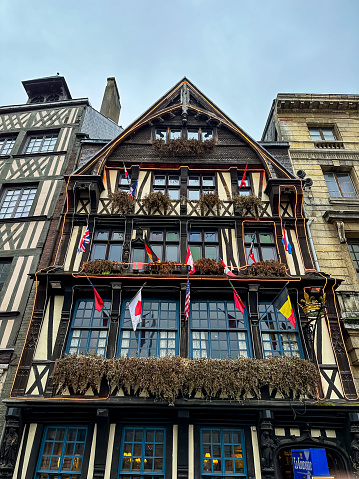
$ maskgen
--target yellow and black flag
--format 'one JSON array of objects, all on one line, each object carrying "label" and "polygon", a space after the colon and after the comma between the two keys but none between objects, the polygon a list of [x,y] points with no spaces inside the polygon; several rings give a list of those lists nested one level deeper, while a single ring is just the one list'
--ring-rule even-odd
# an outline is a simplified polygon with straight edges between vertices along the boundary
[{"label": "yellow and black flag", "polygon": [[150,246],[147,239],[147,237],[145,234],[145,238],[144,240],[146,252],[151,262],[157,263],[161,263],[161,261],[154,252]]},{"label": "yellow and black flag", "polygon": [[282,290],[272,303],[275,308],[279,310],[282,315],[295,327],[296,323],[296,321],[293,309],[289,295],[287,287],[284,287]]}]

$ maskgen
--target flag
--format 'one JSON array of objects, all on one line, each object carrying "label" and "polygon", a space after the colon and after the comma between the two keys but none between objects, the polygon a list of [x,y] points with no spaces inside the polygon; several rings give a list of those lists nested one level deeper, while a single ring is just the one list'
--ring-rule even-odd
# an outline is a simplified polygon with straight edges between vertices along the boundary
[{"label": "flag", "polygon": [[145,234],[144,244],[145,242],[145,248],[148,256],[151,262],[160,263],[161,263],[161,261],[154,252],[150,246],[147,239],[147,237]]},{"label": "flag", "polygon": [[85,232],[81,238],[78,249],[78,253],[85,252],[86,245],[90,243],[90,240],[89,229],[87,225]]},{"label": "flag", "polygon": [[128,195],[132,198],[134,198],[134,195],[135,197],[138,181],[137,179],[130,187]]},{"label": "flag", "polygon": [[282,315],[295,327],[296,323],[296,321],[290,299],[287,287],[284,287],[272,303],[275,308],[279,310]]},{"label": "flag", "polygon": [[129,305],[129,309],[132,323],[133,327],[133,330],[136,331],[137,325],[141,323],[142,295],[141,290],[142,292],[142,287],[136,294],[130,302]]},{"label": "flag", "polygon": [[184,312],[185,320],[187,321],[189,316],[190,304],[190,288],[189,277],[187,277],[186,295],[185,300],[185,305]]},{"label": "flag", "polygon": [[95,306],[95,310],[96,310],[100,312],[102,310],[104,302],[103,301],[96,289],[95,289],[93,285],[92,285],[94,292]]},{"label": "flag", "polygon": [[220,258],[221,261],[224,268],[224,272],[227,276],[236,277],[236,275],[231,271],[229,269],[225,264],[223,260]]},{"label": "flag", "polygon": [[290,254],[292,254],[292,248],[287,236],[287,234],[285,229],[283,226],[283,235],[282,242],[285,248],[285,252],[286,251]]},{"label": "flag", "polygon": [[241,189],[241,188],[246,186],[245,180],[246,178],[246,174],[247,172],[248,162],[245,167],[245,169],[243,173],[242,179],[240,184],[239,189]]},{"label": "flag", "polygon": [[129,179],[129,176],[125,165],[124,163],[124,167],[125,177],[127,179]]},{"label": "flag", "polygon": [[245,305],[239,296],[232,283],[229,281],[230,284],[233,290],[234,295],[234,299],[235,307],[240,310],[241,313],[244,314]]},{"label": "flag", "polygon": [[255,236],[253,233],[252,240],[250,248],[248,255],[248,257],[252,259],[253,263],[256,265],[257,263],[255,259],[254,252],[254,248]]},{"label": "flag", "polygon": [[190,265],[191,269],[190,268],[189,274],[194,274],[196,270],[195,270],[193,258],[190,249],[190,247],[188,246],[186,258],[186,264],[189,265]]}]

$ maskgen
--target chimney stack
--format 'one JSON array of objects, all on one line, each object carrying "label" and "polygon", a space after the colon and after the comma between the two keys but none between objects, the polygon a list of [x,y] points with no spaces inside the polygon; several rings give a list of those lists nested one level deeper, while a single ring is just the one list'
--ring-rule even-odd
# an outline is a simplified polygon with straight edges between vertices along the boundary
[{"label": "chimney stack", "polygon": [[116,123],[118,123],[120,114],[121,106],[120,101],[120,97],[117,86],[115,77],[107,77],[107,83],[104,94],[101,107],[100,113],[112,120]]}]

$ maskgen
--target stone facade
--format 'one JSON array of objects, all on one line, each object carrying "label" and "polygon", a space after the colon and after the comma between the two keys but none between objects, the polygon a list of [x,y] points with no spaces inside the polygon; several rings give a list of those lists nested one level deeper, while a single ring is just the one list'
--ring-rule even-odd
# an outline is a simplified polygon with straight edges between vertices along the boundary
[{"label": "stone facade", "polygon": [[[312,187],[306,187],[304,206],[320,269],[329,273],[341,282],[337,295],[342,319],[346,329],[348,350],[357,382],[359,378],[359,282],[356,262],[352,260],[351,253],[353,247],[359,240],[359,95],[342,95],[278,94],[272,106],[262,139],[268,141],[288,141],[290,145],[290,153],[294,170],[304,170],[307,178],[314,180]],[[349,182],[348,191],[340,191],[340,180]],[[325,176],[329,174],[333,181],[330,192]]]}]

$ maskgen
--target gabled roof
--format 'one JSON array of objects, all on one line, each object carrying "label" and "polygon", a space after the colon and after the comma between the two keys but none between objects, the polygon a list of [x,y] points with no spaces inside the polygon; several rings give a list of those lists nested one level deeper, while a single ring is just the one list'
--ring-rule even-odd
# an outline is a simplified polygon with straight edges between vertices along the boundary
[{"label": "gabled roof", "polygon": [[142,115],[130,125],[119,135],[98,152],[84,165],[73,173],[73,175],[90,174],[102,175],[103,169],[107,159],[111,154],[126,138],[144,125],[149,124],[154,124],[161,121],[172,114],[172,112],[180,109],[182,117],[185,122],[188,115],[195,114],[199,116],[203,115],[209,125],[217,126],[222,125],[228,128],[233,132],[256,153],[258,157],[262,162],[266,170],[269,177],[273,177],[273,171],[279,178],[294,178],[296,177],[283,166],[257,142],[252,138],[226,115],[185,77],[164,95]]}]

